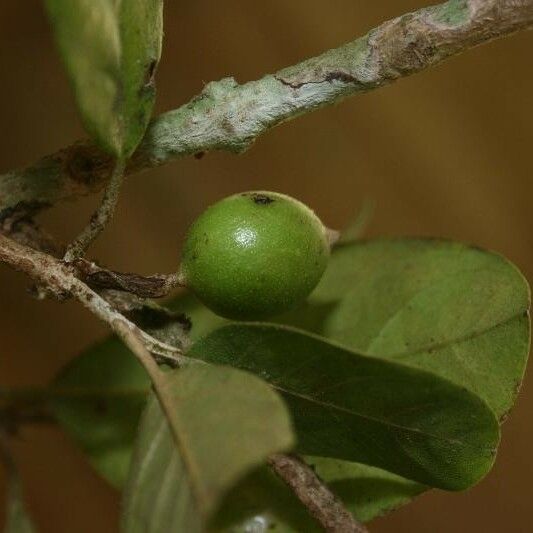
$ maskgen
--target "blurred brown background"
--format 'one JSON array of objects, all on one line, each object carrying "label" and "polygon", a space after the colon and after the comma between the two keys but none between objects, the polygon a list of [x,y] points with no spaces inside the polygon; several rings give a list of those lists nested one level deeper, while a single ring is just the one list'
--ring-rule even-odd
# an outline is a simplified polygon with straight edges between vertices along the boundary
[{"label": "blurred brown background", "polygon": [[[177,264],[180,240],[188,224],[207,204],[236,191],[263,188],[278,190],[294,195],[314,207],[330,227],[343,227],[367,197],[377,204],[369,235],[436,235],[467,241],[505,253],[533,281],[532,151],[533,131],[533,33],[524,33],[475,49],[432,70],[377,91],[293,121],[264,136],[246,155],[210,154],[202,160],[186,159],[129,180],[116,219],[94,249],[94,255],[113,267],[146,273],[172,270]],[[199,92],[205,82],[232,74],[242,83],[353,39],[385,19],[426,4],[415,0],[273,0],[266,2],[199,0],[166,1],[164,55],[158,74],[158,112],[177,107]],[[8,1],[0,2],[0,172],[22,165],[84,136],[39,0]],[[480,485],[464,494],[429,493],[408,507],[372,523],[372,532],[531,532],[533,433],[530,414],[533,404],[533,384],[527,379],[518,405],[504,427],[504,439],[495,469]],[[25,480],[28,504],[43,533],[84,533],[117,531],[118,496],[90,470],[80,451],[58,430],[27,428],[14,447]],[[104,327],[75,304],[37,303],[26,295],[27,280],[0,267],[0,384],[16,385],[45,383],[67,360],[105,332]],[[96,198],[58,207],[44,217],[48,226],[65,240],[75,235],[88,218]]]}]

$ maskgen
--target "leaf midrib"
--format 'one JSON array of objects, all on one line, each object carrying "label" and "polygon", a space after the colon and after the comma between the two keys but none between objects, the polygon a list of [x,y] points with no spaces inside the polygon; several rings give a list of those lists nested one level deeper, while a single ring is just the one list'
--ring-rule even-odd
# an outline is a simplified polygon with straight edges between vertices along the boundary
[{"label": "leaf midrib", "polygon": [[[461,440],[452,438],[423,431],[418,428],[395,423],[388,420],[361,413],[352,409],[328,402],[320,400],[311,396],[291,390],[289,390],[278,383],[270,382],[271,386],[283,394],[297,398],[328,409],[353,416],[360,419],[379,424],[388,428],[393,428],[404,431],[425,436],[437,440],[451,444],[457,444],[464,447],[473,447],[473,446]],[[145,388],[120,388],[120,387],[108,389],[90,388],[57,388],[51,389],[52,396],[60,398],[68,398],[77,397],[81,399],[102,398],[100,397],[115,398],[125,398],[135,396],[145,398],[149,392],[149,385]],[[191,358],[192,362],[197,359]]]},{"label": "leaf midrib", "polygon": [[[519,312],[514,314],[503,320],[486,328],[478,330],[472,333],[463,336],[459,336],[454,338],[431,344],[412,350],[403,352],[399,352],[385,357],[388,358],[405,358],[431,351],[433,352],[442,350],[448,347],[475,339],[498,328],[506,325],[513,321],[522,317],[527,310],[525,309]],[[374,357],[379,354],[372,354]]]},{"label": "leaf midrib", "polygon": [[[392,427],[401,430],[415,434],[420,434],[429,438],[442,441],[449,444],[457,444],[465,448],[471,448],[477,450],[481,448],[465,442],[461,440],[426,432],[414,427],[406,426],[368,415],[353,411],[347,408],[319,400],[306,395],[287,390],[282,387],[278,384],[272,383],[271,385],[277,390],[286,395],[305,400],[320,406],[326,408],[343,413],[388,427]],[[492,453],[492,447],[483,447],[482,449]]]},{"label": "leaf midrib", "polygon": [[[358,412],[342,406],[319,400],[308,395],[289,390],[285,388],[278,383],[270,383],[274,388],[283,394],[307,401],[325,408],[343,413],[388,427],[426,436],[430,438],[452,444],[454,443],[466,447],[472,446],[460,440],[423,431],[418,428],[402,425],[383,419]],[[121,397],[138,396],[141,398],[145,398],[149,392],[149,387],[143,388],[116,388],[106,389],[62,388],[53,390],[54,396],[61,398],[68,398],[77,397],[81,399],[86,399],[106,397],[110,398]]]},{"label": "leaf midrib", "polygon": [[[431,289],[445,281],[466,273],[485,272],[499,273],[499,269],[482,267],[480,268],[462,269],[446,276],[441,277],[437,280],[426,285],[418,290],[411,296],[392,314],[387,318],[378,331],[372,338],[362,353],[374,356],[379,356],[379,353],[372,353],[372,347],[381,336],[388,325],[421,294]],[[444,347],[476,338],[514,319],[519,317],[528,310],[528,301],[518,312],[505,318],[504,319],[485,328],[476,330],[468,334],[461,337],[455,337],[414,350],[399,352],[387,357],[406,357],[432,349],[441,349]],[[341,328],[334,330],[334,334],[342,334],[351,328]]]}]

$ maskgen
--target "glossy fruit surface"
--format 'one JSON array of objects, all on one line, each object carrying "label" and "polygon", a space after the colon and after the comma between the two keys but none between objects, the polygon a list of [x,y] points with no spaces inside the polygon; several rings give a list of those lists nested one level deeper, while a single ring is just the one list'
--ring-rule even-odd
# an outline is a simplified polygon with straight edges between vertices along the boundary
[{"label": "glossy fruit surface", "polygon": [[228,318],[244,320],[256,320],[268,318],[289,309],[306,298],[319,281],[327,265],[330,249],[325,228],[316,215],[306,206],[293,198],[278,193],[260,191],[237,194],[226,198],[208,208],[193,224],[188,231],[184,246],[180,273],[185,283],[205,305],[217,313]]}]

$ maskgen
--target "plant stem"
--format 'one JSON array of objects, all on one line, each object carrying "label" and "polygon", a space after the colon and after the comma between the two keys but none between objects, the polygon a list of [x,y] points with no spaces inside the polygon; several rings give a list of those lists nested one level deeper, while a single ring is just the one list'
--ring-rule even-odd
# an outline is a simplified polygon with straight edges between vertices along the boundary
[{"label": "plant stem", "polygon": [[80,277],[84,282],[92,288],[100,289],[117,290],[122,291],[143,298],[160,298],[166,296],[174,289],[184,285],[178,274],[174,273],[168,274],[157,274],[146,276],[133,273],[126,273],[110,270],[85,259],[78,259],[74,263]]},{"label": "plant stem", "polygon": [[346,509],[342,503],[318,477],[311,467],[298,457],[293,455],[275,454],[269,458],[268,462],[274,471],[291,489],[306,508],[312,517],[316,519],[323,529],[329,533],[367,533],[366,527],[357,521]]},{"label": "plant stem", "polygon": [[188,361],[183,356],[180,349],[169,345],[156,339],[139,328],[111,306],[107,301],[76,277],[72,268],[59,260],[53,257],[18,243],[0,234],[0,261],[5,263],[26,274],[53,294],[61,298],[72,296],[90,311],[110,326],[117,334],[121,335],[125,327],[135,332],[143,341],[148,350],[162,362],[175,366],[182,362]]},{"label": "plant stem", "polygon": [[[398,79],[420,72],[476,46],[533,26],[533,0],[452,0],[434,6],[423,8],[385,22],[358,39],[275,73],[240,86],[232,77],[207,84],[201,95],[181,107],[158,116],[150,123],[144,138],[128,164],[127,172],[132,173],[164,164],[183,156],[219,150],[241,153],[250,147],[258,137],[277,125],[348,97],[384,87]],[[16,170],[0,176],[0,221],[15,210],[28,206],[46,208],[60,201],[97,192],[107,181],[112,163],[111,158],[90,142],[78,142],[21,170]]]},{"label": "plant stem", "polygon": [[118,159],[115,163],[110,179],[106,187],[101,203],[91,218],[89,223],[80,234],[68,247],[64,257],[65,262],[71,262],[83,256],[86,250],[102,231],[112,218],[120,195],[121,186],[124,178],[125,164],[124,160]]}]

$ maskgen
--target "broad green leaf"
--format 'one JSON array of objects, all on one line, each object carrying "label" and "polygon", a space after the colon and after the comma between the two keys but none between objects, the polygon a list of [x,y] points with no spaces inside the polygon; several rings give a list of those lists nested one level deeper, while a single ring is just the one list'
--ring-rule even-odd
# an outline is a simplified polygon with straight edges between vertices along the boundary
[{"label": "broad green leaf", "polygon": [[129,477],[124,496],[123,532],[164,533],[170,531],[186,531],[192,533],[202,531],[226,492],[250,471],[265,461],[270,454],[292,448],[293,434],[289,415],[281,399],[270,386],[251,374],[227,367],[198,364],[166,374],[165,392],[172,395],[175,409],[169,418],[165,417],[156,398],[152,397],[142,417]]},{"label": "broad green leaf", "polygon": [[[499,255],[458,243],[441,240],[402,239],[369,241],[339,247],[334,252],[326,275],[304,308],[285,316],[282,320],[344,343],[356,350],[413,364],[442,376],[470,389],[482,397],[502,421],[514,403],[524,372],[529,350],[530,325],[528,314],[530,296],[527,282],[513,265]],[[409,492],[415,495],[422,490],[405,479],[396,489],[391,485],[390,498],[373,506],[358,504],[355,514],[364,521],[410,500]],[[371,491],[364,468],[351,481],[360,484],[362,494]],[[350,508],[355,495],[340,494]],[[339,464],[338,468],[349,476],[350,466]],[[384,481],[387,474],[377,472],[375,482]],[[323,476],[328,479],[329,472],[323,472]]]},{"label": "broad green leaf", "polygon": [[472,485],[488,472],[492,465],[499,436],[498,424],[492,412],[477,396],[435,375],[391,362],[361,355],[319,338],[283,326],[249,324],[225,326],[196,342],[187,354],[210,363],[227,364],[258,374],[283,395],[292,414],[298,438],[298,449],[300,453],[360,462],[385,469],[421,483],[450,490],[460,490]]},{"label": "broad green leaf", "polygon": [[339,342],[359,352],[406,363],[435,373],[469,389],[484,399],[500,418],[513,406],[523,376],[529,350],[529,289],[526,281],[517,269],[501,256],[458,243],[436,240],[406,240],[378,240],[342,246],[335,250],[326,274],[305,307],[282,318],[283,323],[295,325]]},{"label": "broad green leaf", "polygon": [[117,157],[126,158],[131,154],[143,136],[152,112],[155,95],[154,73],[161,54],[162,28],[162,0],[44,0],[54,30],[56,41],[64,61],[84,124],[90,135],[106,150]]},{"label": "broad green leaf", "polygon": [[126,480],[139,418],[149,390],[149,380],[144,370],[124,345],[117,338],[113,337],[96,345],[70,363],[60,374],[53,383],[54,398],[52,404],[55,416],[65,429],[83,448],[95,468],[112,484],[117,487],[122,487]]}]

